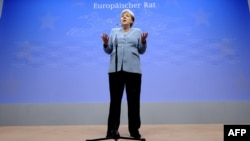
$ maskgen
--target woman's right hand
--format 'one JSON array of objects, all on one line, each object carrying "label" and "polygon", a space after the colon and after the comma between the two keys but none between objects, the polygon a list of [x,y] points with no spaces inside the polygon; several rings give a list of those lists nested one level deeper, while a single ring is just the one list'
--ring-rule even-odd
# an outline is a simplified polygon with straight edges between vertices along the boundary
[{"label": "woman's right hand", "polygon": [[103,33],[101,36],[102,39],[104,43],[104,45],[108,45],[109,38],[107,34]]}]

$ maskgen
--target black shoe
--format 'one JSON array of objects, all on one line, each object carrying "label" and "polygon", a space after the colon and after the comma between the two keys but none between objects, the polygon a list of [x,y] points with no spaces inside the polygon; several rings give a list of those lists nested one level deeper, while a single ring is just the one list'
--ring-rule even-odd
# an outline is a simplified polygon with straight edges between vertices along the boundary
[{"label": "black shoe", "polygon": [[109,131],[106,136],[106,138],[109,138],[116,139],[120,138],[120,135],[118,131],[116,130],[111,130],[113,131]]},{"label": "black shoe", "polygon": [[133,131],[135,132],[131,132],[130,135],[131,137],[136,138],[141,138],[141,136],[139,132],[140,131]]}]

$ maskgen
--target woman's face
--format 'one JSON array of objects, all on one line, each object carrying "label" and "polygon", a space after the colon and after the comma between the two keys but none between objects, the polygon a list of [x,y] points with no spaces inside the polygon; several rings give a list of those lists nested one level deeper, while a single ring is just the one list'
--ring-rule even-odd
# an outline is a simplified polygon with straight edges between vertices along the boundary
[{"label": "woman's face", "polygon": [[131,25],[133,23],[133,19],[131,14],[128,12],[124,12],[121,17],[121,24],[124,25]]}]

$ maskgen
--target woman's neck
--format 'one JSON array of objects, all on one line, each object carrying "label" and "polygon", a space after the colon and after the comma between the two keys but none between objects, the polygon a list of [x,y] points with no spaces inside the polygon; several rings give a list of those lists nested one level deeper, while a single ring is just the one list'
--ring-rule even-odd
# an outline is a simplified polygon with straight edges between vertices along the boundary
[{"label": "woman's neck", "polygon": [[123,30],[124,32],[128,32],[130,30],[130,26],[123,26]]}]

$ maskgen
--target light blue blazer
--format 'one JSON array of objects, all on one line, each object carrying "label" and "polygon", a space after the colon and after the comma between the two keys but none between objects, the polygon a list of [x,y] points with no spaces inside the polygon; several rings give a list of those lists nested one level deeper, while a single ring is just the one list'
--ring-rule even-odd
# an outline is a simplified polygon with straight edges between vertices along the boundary
[{"label": "light blue blazer", "polygon": [[121,70],[132,73],[137,73],[141,74],[142,73],[141,69],[140,58],[140,54],[142,54],[146,51],[147,45],[147,43],[143,44],[141,42],[141,36],[142,32],[140,29],[136,28],[132,28],[127,32],[123,32],[122,28],[113,28],[109,36],[109,42],[107,46],[104,46],[104,51],[108,54],[110,54],[110,56],[109,73],[115,72],[116,70],[115,56],[116,52],[116,44],[117,46],[117,51],[118,49],[117,56],[118,56],[117,71],[121,71]]}]

